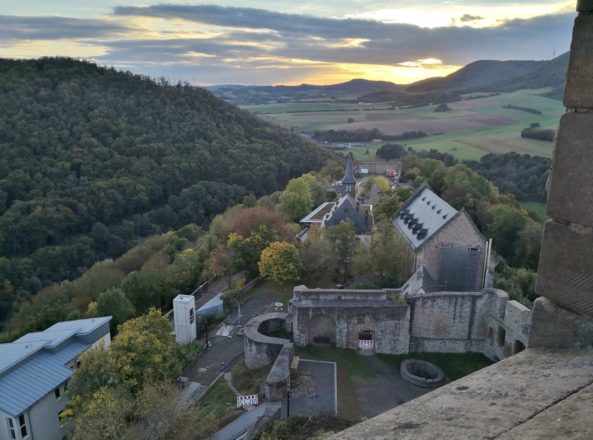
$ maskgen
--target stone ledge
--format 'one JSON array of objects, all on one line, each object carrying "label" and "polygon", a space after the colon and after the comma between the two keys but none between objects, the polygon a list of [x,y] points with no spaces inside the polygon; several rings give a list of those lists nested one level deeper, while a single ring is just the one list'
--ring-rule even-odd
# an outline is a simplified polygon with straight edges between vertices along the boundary
[{"label": "stone ledge", "polygon": [[544,297],[540,297],[534,302],[531,330],[528,346],[534,348],[581,348],[593,345],[593,319],[587,316],[582,316],[561,307]]},{"label": "stone ledge", "polygon": [[[545,224],[541,255],[536,286],[536,292],[563,307],[577,313],[593,317],[593,298],[590,294],[593,290],[593,260],[590,253],[593,248],[593,228],[573,224],[569,225],[552,220],[548,220]],[[592,198],[582,199],[582,203],[588,203]]]},{"label": "stone ledge", "polygon": [[521,437],[508,437],[514,432],[521,432],[522,425],[537,423],[547,413],[562,412],[572,399],[587,400],[583,405],[589,408],[571,414],[572,418],[566,418],[566,423],[557,422],[556,432],[571,431],[571,436],[562,435],[557,437],[545,436],[539,438],[559,438],[591,438],[584,435],[591,427],[590,409],[593,405],[590,394],[576,394],[593,383],[593,349],[578,351],[529,349],[516,355],[436,390],[331,437],[332,440],[399,440],[454,439],[458,440],[495,439],[512,439]]},{"label": "stone ledge", "polygon": [[[591,78],[593,75],[593,17],[591,4],[591,0],[581,1],[578,7],[583,11],[578,16],[575,21],[573,32],[569,65],[564,99],[565,107],[572,108],[593,108],[593,88],[591,88]],[[582,171],[577,174],[584,177],[586,173]]]}]

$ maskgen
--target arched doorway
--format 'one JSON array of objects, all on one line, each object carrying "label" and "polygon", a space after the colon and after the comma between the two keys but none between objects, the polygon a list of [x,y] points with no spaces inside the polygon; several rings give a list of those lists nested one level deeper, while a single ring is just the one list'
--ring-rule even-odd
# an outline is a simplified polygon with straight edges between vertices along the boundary
[{"label": "arched doorway", "polygon": [[333,318],[327,315],[314,315],[309,322],[309,339],[308,343],[314,345],[328,345],[335,346],[336,342],[336,324]]},{"label": "arched doorway", "polygon": [[372,330],[365,330],[359,332],[358,339],[358,348],[363,351],[374,351],[374,339]]},{"label": "arched doorway", "polygon": [[516,354],[524,350],[525,349],[525,345],[520,341],[519,340],[515,340],[513,350],[513,354]]}]

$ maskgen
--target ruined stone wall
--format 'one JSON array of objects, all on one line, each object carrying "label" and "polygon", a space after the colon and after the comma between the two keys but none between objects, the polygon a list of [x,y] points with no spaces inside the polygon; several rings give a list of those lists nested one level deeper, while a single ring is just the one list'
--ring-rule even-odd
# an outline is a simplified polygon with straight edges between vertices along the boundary
[{"label": "ruined stone wall", "polygon": [[301,285],[295,289],[295,295],[290,306],[293,329],[294,343],[298,346],[304,346],[322,341],[344,348],[357,349],[360,332],[372,332],[376,353],[404,354],[410,352],[479,352],[495,360],[509,356],[527,343],[531,313],[527,308],[510,299],[505,292],[495,289],[484,289],[478,292],[441,292],[408,296],[405,304],[398,304],[392,300],[394,293],[377,290],[335,290],[308,289]]},{"label": "ruined stone wall", "polygon": [[316,325],[320,317],[329,317],[335,325],[335,338],[334,343],[338,347],[358,350],[359,332],[372,331],[376,352],[381,353],[403,354],[408,352],[409,342],[409,306],[405,304],[392,304],[379,303],[377,307],[343,306],[316,304],[305,304],[293,303],[292,308],[293,329],[294,343],[298,346],[304,346],[314,343],[314,338],[319,330]]},{"label": "ruined stone wall", "polygon": [[285,339],[270,337],[259,332],[261,331],[272,331],[281,329],[287,317],[287,313],[276,312],[258,316],[250,320],[244,327],[244,345],[245,363],[248,368],[255,369],[270,365],[275,361],[283,347],[291,342]]},{"label": "ruined stone wall", "polygon": [[461,212],[452,220],[439,231],[421,248],[422,258],[422,263],[432,278],[438,283],[441,278],[439,271],[439,263],[440,251],[443,246],[447,246],[453,243],[457,247],[475,247],[479,248],[478,266],[476,272],[474,285],[473,289],[478,290],[483,287],[483,276],[485,267],[484,263],[486,254],[487,243],[483,236],[478,231],[465,212]]}]

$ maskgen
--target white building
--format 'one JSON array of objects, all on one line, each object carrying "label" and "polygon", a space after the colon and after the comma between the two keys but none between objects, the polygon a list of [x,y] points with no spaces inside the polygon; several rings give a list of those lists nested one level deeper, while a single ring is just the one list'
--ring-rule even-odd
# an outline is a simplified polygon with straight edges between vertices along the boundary
[{"label": "white building", "polygon": [[100,317],[58,323],[41,332],[29,333],[11,343],[0,344],[0,440],[59,440],[68,439],[72,428],[68,423],[64,424],[60,419],[60,414],[66,407],[68,400],[65,393],[70,378],[81,354],[89,349],[102,344],[106,349],[111,343],[109,328],[110,317]]}]

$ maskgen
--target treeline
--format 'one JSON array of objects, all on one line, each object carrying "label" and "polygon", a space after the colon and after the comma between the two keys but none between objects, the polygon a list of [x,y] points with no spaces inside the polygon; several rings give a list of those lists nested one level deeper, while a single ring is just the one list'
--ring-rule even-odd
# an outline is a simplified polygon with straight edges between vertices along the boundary
[{"label": "treeline", "polygon": [[328,156],[327,152],[284,129],[269,124],[216,98],[208,92],[182,84],[174,85],[76,60],[47,58],[36,60],[0,60],[0,280],[0,324],[11,312],[11,303],[23,301],[32,293],[54,282],[78,277],[96,261],[119,256],[142,238],[193,223],[207,225],[212,217],[251,193],[258,196],[278,190],[294,177],[321,166]]},{"label": "treeline", "polygon": [[317,141],[330,143],[337,142],[369,142],[378,139],[386,141],[394,141],[415,139],[428,136],[426,132],[420,131],[411,131],[396,135],[388,135],[383,133],[377,128],[372,129],[344,130],[318,130],[313,133],[312,137]]},{"label": "treeline", "polygon": [[521,111],[533,114],[541,114],[543,113],[539,110],[534,108],[519,106],[508,104],[503,107],[503,108],[508,109],[512,109]]},{"label": "treeline", "polygon": [[521,202],[534,201],[546,204],[547,196],[546,186],[551,166],[551,159],[538,156],[533,156],[511,152],[512,153],[498,154],[490,153],[485,155],[478,161],[463,161],[466,165],[487,179],[499,188],[501,192],[513,194]]},{"label": "treeline", "polygon": [[376,156],[388,161],[395,159],[401,159],[409,155],[414,155],[420,158],[426,159],[428,158],[442,161],[445,165],[450,166],[457,164],[457,159],[452,155],[448,153],[442,153],[435,149],[417,151],[412,147],[408,147],[398,144],[384,144],[375,152]]},{"label": "treeline", "polygon": [[556,131],[553,129],[547,129],[541,128],[539,123],[532,123],[531,126],[522,130],[521,135],[522,138],[529,138],[542,141],[553,142],[555,135]]}]

